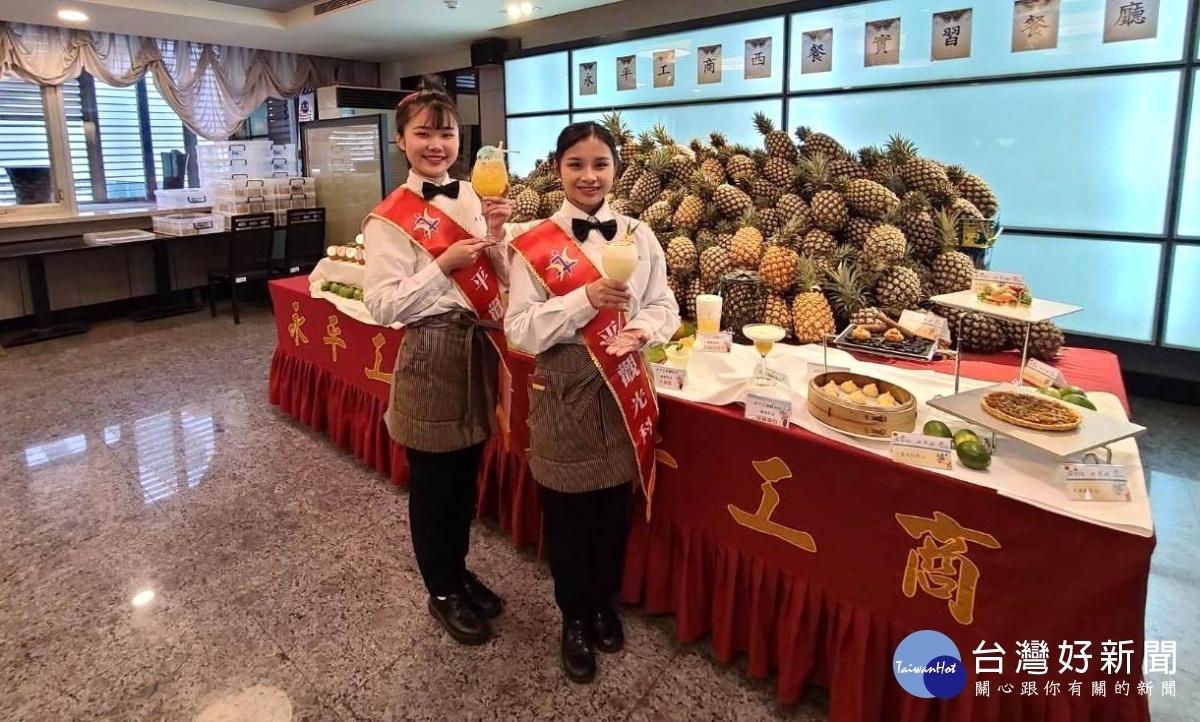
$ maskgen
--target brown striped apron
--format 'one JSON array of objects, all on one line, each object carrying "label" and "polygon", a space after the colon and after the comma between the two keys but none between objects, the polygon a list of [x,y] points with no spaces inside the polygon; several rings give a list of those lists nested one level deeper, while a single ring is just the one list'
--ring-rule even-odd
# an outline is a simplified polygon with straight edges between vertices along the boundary
[{"label": "brown striped apron", "polygon": [[471,313],[463,311],[443,314],[421,320],[406,327],[397,360],[389,405],[384,419],[392,439],[405,447],[427,452],[450,452],[484,442],[496,431],[495,411],[498,357],[477,318]]},{"label": "brown striped apron", "polygon": [[581,493],[609,488],[631,483],[640,478],[635,453],[618,404],[585,346],[577,344],[560,344],[536,356],[534,382],[545,387],[542,391],[531,384],[529,417],[530,445],[528,460],[536,482],[552,490],[569,493]]}]

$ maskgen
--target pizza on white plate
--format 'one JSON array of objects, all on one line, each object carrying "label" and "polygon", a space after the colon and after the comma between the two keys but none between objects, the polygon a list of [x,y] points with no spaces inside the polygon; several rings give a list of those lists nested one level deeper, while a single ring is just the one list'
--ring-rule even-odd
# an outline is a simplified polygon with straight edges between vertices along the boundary
[{"label": "pizza on white plate", "polygon": [[996,391],[984,395],[981,402],[984,410],[991,415],[1002,420],[1015,425],[1040,431],[1065,432],[1078,428],[1083,420],[1083,416],[1065,404],[1042,395],[1038,395],[1007,391]]}]

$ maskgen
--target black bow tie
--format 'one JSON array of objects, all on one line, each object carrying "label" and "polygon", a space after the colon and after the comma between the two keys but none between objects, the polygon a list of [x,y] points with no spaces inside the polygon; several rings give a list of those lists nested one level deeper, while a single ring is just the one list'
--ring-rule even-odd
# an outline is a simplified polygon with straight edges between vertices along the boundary
[{"label": "black bow tie", "polygon": [[611,241],[616,236],[618,228],[617,221],[613,219],[603,222],[576,218],[572,220],[572,230],[575,237],[581,243],[586,241],[589,233],[593,230],[599,231],[607,241]]},{"label": "black bow tie", "polygon": [[429,201],[439,195],[444,195],[452,199],[457,199],[459,194],[459,181],[452,181],[444,185],[440,185],[429,182],[424,182],[422,186],[422,193],[424,200]]}]

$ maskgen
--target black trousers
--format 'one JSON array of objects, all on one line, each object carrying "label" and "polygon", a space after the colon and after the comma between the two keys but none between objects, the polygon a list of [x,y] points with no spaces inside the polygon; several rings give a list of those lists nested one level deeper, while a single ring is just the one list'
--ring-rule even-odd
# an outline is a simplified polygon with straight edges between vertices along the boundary
[{"label": "black trousers", "polygon": [[435,453],[406,449],[410,468],[409,509],[410,528],[414,551],[422,577],[430,594],[434,596],[445,596],[461,590],[461,576],[465,569],[470,540],[470,528],[476,512],[478,472],[484,444],[480,444],[451,452]]},{"label": "black trousers", "polygon": [[538,486],[543,518],[543,527],[551,570],[554,581],[556,602],[566,619],[586,616],[594,609],[615,604],[621,585],[629,521],[631,488],[628,484],[586,493],[565,493]]}]

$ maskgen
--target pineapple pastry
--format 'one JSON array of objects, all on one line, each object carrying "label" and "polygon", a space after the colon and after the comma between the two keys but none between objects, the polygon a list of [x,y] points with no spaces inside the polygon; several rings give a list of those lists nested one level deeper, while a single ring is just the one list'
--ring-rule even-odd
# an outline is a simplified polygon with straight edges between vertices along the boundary
[{"label": "pineapple pastry", "polygon": [[880,407],[887,408],[893,408],[897,406],[897,404],[893,396],[889,393],[884,393],[878,397],[877,401]]},{"label": "pineapple pastry", "polygon": [[864,395],[870,398],[874,398],[879,397],[880,393],[876,384],[872,383],[865,386],[863,390]]},{"label": "pineapple pastry", "polygon": [[822,391],[827,395],[835,399],[839,398],[839,390],[837,384],[831,380],[823,387]]},{"label": "pineapple pastry", "polygon": [[863,326],[859,325],[854,328],[851,335],[853,340],[864,342],[869,341],[872,336],[871,332]]},{"label": "pineapple pastry", "polygon": [[859,388],[855,382],[851,380],[847,380],[841,384],[840,389],[845,393],[849,395],[858,392]]},{"label": "pineapple pastry", "polygon": [[849,395],[848,400],[852,403],[858,405],[867,405],[868,401],[867,397],[863,393],[862,391],[855,391]]}]

